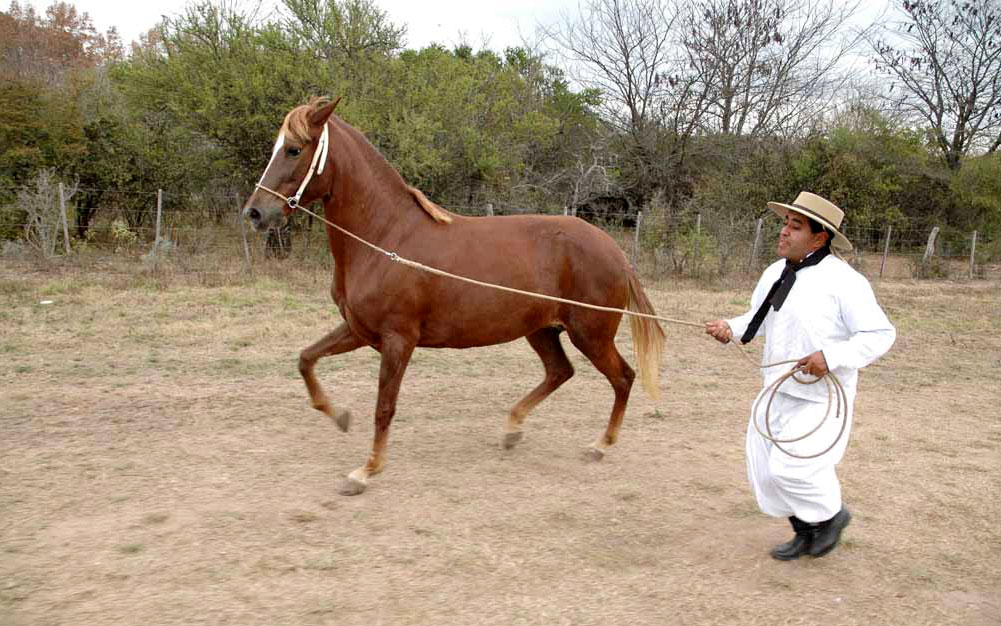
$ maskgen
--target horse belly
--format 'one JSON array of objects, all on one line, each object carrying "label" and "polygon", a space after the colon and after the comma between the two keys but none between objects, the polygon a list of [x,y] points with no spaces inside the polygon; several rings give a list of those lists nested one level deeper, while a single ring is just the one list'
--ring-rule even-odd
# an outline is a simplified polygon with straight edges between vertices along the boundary
[{"label": "horse belly", "polygon": [[554,303],[539,301],[530,302],[526,307],[525,297],[500,298],[509,301],[509,306],[469,307],[457,306],[446,311],[439,311],[427,318],[421,326],[419,345],[423,347],[464,348],[488,346],[511,342],[545,327],[563,327],[559,315],[559,306]]}]

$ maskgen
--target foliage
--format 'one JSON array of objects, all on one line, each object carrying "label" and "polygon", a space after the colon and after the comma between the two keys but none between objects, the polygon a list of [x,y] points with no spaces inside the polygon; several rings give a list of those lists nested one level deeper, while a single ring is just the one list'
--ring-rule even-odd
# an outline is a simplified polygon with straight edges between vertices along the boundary
[{"label": "foliage", "polygon": [[965,230],[979,228],[980,237],[1001,242],[1001,153],[986,155],[968,159],[950,182],[950,188],[956,207],[957,225],[963,226]]},{"label": "foliage", "polygon": [[[371,0],[284,0],[276,14],[266,15],[248,4],[197,0],[181,14],[164,20],[125,55],[115,32],[97,33],[86,14],[56,2],[42,16],[15,3],[0,18],[0,238],[21,238],[26,217],[15,197],[42,172],[79,185],[72,209],[75,236],[83,241],[95,219],[119,219],[139,239],[155,208],[155,189],[164,189],[164,211],[199,202],[210,220],[230,211],[233,191],[248,193],[265,164],[284,113],[315,95],[344,95],[337,114],[362,131],[407,181],[450,208],[480,212],[485,204],[556,212],[601,204],[644,210],[643,248],[670,252],[687,272],[711,254],[723,273],[745,261],[756,219],[767,214],[768,200],[791,200],[802,189],[822,194],[845,208],[848,235],[859,244],[873,246],[890,223],[901,240],[917,241],[934,225],[942,226],[943,241],[960,248],[975,228],[982,240],[997,241],[1001,232],[1001,170],[988,132],[1000,109],[980,88],[963,115],[945,110],[941,129],[928,119],[892,117],[870,97],[855,98],[833,90],[843,78],[828,64],[851,43],[830,27],[846,16],[834,4],[779,0],[704,0],[688,6],[660,0],[591,0],[548,33],[558,55],[522,47],[496,52],[466,46],[405,49],[406,26],[397,24]],[[961,4],[947,1],[904,5],[912,24],[939,24],[959,42],[972,33],[973,6],[993,14],[995,0]],[[940,130],[950,137],[964,119],[962,168],[941,158]],[[928,70],[929,54],[915,52],[906,69],[912,74]],[[956,49],[947,70],[972,81]]]}]

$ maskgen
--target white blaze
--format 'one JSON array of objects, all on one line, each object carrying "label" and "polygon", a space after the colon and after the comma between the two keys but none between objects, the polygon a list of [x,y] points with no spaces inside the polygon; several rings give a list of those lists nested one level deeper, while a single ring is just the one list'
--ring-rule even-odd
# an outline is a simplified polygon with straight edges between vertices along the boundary
[{"label": "white blaze", "polygon": [[284,143],[284,133],[280,131],[272,152],[272,156],[259,181],[258,180],[258,185],[262,184],[267,172]]}]

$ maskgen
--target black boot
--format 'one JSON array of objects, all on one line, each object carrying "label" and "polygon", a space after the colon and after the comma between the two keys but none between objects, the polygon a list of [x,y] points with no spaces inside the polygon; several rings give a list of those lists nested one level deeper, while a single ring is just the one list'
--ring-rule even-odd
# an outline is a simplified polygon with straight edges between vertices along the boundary
[{"label": "black boot", "polygon": [[851,522],[851,513],[843,506],[837,514],[827,521],[812,525],[812,538],[809,554],[814,557],[821,557],[829,553],[838,545],[843,529]]},{"label": "black boot", "polygon": [[776,559],[781,560],[794,560],[798,558],[802,555],[810,552],[811,546],[812,534],[810,525],[794,516],[788,518],[796,534],[791,541],[776,546],[771,552],[771,556]]}]

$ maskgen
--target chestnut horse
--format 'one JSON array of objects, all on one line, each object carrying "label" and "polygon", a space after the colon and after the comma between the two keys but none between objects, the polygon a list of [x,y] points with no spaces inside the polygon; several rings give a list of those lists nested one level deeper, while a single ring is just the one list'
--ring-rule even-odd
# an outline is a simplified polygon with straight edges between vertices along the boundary
[{"label": "chestnut horse", "polygon": [[[523,216],[463,217],[446,211],[409,186],[363,135],[332,113],[338,101],[316,99],[289,112],[284,121],[267,167],[243,211],[258,231],[278,226],[295,208],[320,199],[325,220],[404,258],[476,280],[592,304],[653,314],[654,310],[620,246],[603,231],[575,217],[530,215]],[[299,368],[314,407],[331,417],[342,430],[348,430],[350,412],[330,402],[313,372],[317,359],[369,346],[381,354],[373,449],[366,463],[349,474],[339,491],[347,496],[363,492],[370,477],[383,469],[388,433],[405,369],[415,348],[465,348],[494,345],[525,337],[545,365],[545,379],[509,410],[502,446],[509,449],[521,441],[523,420],[530,411],[575,373],[558,337],[565,329],[571,341],[611,383],[615,399],[605,433],[589,447],[588,456],[597,461],[616,440],[635,374],[613,343],[622,314],[603,312],[469,284],[408,267],[327,225],[329,248],[335,261],[332,295],[344,322],[300,354]],[[665,333],[653,319],[630,316],[634,344],[644,388],[656,399],[660,359]]]}]

